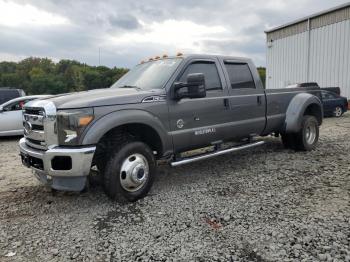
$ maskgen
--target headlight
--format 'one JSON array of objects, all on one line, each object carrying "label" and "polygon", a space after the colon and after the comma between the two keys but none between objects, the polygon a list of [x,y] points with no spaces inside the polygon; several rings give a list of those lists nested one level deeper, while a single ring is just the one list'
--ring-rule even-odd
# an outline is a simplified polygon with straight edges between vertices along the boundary
[{"label": "headlight", "polygon": [[86,109],[66,110],[59,110],[57,113],[57,123],[58,137],[58,141],[60,145],[78,145],[79,139],[82,134],[84,130],[92,121],[94,119],[93,110],[92,108],[84,108]]}]

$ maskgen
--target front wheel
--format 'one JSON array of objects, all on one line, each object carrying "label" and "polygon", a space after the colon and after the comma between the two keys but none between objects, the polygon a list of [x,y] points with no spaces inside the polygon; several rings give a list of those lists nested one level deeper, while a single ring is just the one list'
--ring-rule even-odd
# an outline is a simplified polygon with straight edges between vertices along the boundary
[{"label": "front wheel", "polygon": [[334,109],[333,114],[333,116],[337,117],[341,117],[343,113],[343,111],[342,107],[338,106]]},{"label": "front wheel", "polygon": [[156,171],[156,162],[152,150],[145,144],[141,142],[128,142],[121,146],[112,156],[107,163],[104,176],[104,188],[106,193],[110,198],[119,202],[131,201],[132,202],[142,198],[147,195],[153,183]]}]

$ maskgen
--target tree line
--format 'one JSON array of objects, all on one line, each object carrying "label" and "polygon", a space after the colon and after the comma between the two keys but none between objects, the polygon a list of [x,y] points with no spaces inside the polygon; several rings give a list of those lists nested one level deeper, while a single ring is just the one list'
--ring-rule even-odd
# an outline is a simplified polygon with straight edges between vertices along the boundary
[{"label": "tree line", "polygon": [[[9,87],[23,89],[28,95],[41,94],[56,94],[110,87],[116,81],[128,71],[128,69],[115,67],[111,68],[104,66],[92,66],[73,60],[60,60],[57,64],[50,59],[46,58],[29,57],[19,62],[0,62],[0,87]],[[265,68],[259,66],[258,71],[265,86],[265,79],[266,77]]]},{"label": "tree line", "polygon": [[28,94],[57,94],[77,91],[81,91],[109,87],[129,70],[125,68],[110,68],[103,66],[92,66],[73,60],[61,60],[57,63],[54,63],[51,59],[31,57],[18,62],[0,62],[0,87],[10,87],[23,89]]},{"label": "tree line", "polygon": [[264,87],[265,89],[266,87],[266,68],[264,67],[258,67],[257,69],[259,74]]}]

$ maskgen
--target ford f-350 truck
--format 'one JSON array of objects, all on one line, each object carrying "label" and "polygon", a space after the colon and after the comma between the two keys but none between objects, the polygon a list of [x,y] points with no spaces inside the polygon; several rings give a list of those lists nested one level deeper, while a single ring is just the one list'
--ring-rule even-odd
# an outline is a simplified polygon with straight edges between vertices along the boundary
[{"label": "ford f-350 truck", "polygon": [[[322,105],[319,87],[276,89],[264,89],[256,69],[251,60],[226,56],[202,55],[182,55],[173,57],[166,56],[141,63],[131,70],[109,88],[61,95],[27,104],[24,110],[24,129],[25,137],[20,140],[19,145],[23,164],[32,169],[39,180],[58,190],[69,190],[78,191],[84,188],[91,169],[95,165],[100,172],[106,194],[113,199],[120,201],[135,201],[145,196],[151,188],[156,173],[157,163],[167,161],[172,167],[263,144],[259,137],[270,135],[281,136],[283,144],[288,148],[308,151],[314,149],[318,141],[319,129],[323,119]],[[186,152],[208,147],[209,151],[196,154],[186,154]],[[224,147],[225,142],[231,142],[231,147]]]}]

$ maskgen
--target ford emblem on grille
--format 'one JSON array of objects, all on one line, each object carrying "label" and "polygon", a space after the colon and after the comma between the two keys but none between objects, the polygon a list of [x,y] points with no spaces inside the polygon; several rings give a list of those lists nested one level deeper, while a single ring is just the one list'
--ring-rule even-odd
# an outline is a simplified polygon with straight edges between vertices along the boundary
[{"label": "ford emblem on grille", "polygon": [[25,121],[24,126],[24,131],[25,135],[29,135],[32,131],[32,125],[29,121]]}]

